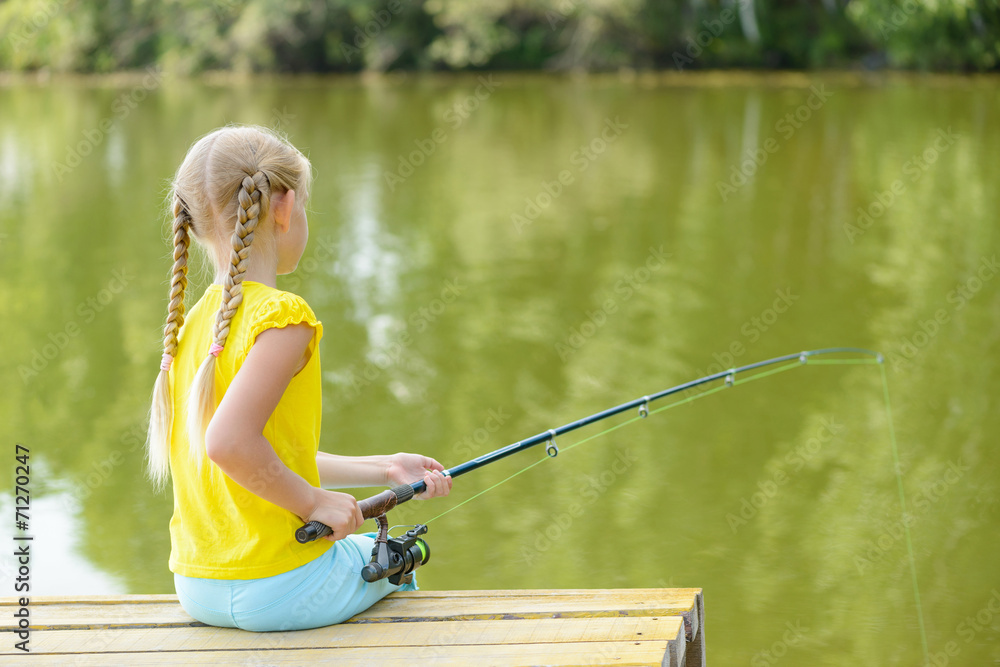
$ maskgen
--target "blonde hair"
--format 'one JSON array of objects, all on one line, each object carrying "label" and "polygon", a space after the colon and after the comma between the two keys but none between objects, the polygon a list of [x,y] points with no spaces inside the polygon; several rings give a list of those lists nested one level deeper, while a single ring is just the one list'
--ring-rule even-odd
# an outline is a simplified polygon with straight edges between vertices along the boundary
[{"label": "blonde hair", "polygon": [[[164,351],[161,369],[154,386],[147,440],[148,473],[155,486],[162,489],[168,477],[173,404],[168,378],[170,365],[178,347],[178,335],[184,320],[184,298],[187,281],[189,248],[191,236],[205,247],[218,270],[226,274],[210,347],[191,385],[187,399],[187,428],[191,455],[200,467],[206,455],[205,432],[216,407],[214,384],[217,354],[225,344],[230,331],[230,324],[242,301],[242,280],[249,266],[251,245],[270,245],[274,240],[269,218],[271,193],[292,190],[304,201],[312,175],[308,159],[285,139],[269,129],[255,126],[228,126],[216,130],[201,138],[191,147],[173,179],[170,197],[172,202],[173,256],[168,311],[164,331]],[[210,344],[206,341],[186,341],[187,345]]]}]

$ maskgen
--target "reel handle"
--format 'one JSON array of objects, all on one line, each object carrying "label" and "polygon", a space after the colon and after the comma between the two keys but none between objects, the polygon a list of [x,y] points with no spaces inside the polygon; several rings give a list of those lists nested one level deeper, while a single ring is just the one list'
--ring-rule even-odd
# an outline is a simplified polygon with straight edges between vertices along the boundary
[{"label": "reel handle", "polygon": [[[404,484],[359,501],[358,505],[365,519],[375,518],[384,514],[398,505],[411,499],[414,495],[414,487],[409,484]],[[304,544],[323,537],[332,533],[332,528],[318,521],[310,521],[295,531],[295,535],[297,542]]]}]

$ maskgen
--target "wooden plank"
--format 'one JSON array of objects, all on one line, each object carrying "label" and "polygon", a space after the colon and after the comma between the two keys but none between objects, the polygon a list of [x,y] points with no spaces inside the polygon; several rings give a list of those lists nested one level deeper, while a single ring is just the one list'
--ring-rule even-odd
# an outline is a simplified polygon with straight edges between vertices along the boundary
[{"label": "wooden plank", "polygon": [[[699,589],[675,590],[652,590],[633,591],[586,590],[568,594],[556,592],[512,591],[495,596],[490,592],[456,592],[464,595],[449,596],[445,591],[428,595],[421,591],[396,593],[346,622],[351,623],[376,622],[396,622],[415,619],[428,620],[484,620],[515,617],[522,618],[605,616],[669,616],[685,614],[695,626],[687,629],[692,639],[697,632],[697,605]],[[32,628],[36,629],[117,627],[167,625],[176,627],[200,625],[184,612],[174,597],[172,602],[149,603],[131,600],[124,604],[108,604],[106,600],[81,597],[77,603],[42,604],[36,608],[33,600]]]},{"label": "wooden plank", "polygon": [[[177,596],[173,594],[134,594],[130,595],[115,595],[63,596],[30,596],[31,605],[52,605],[84,603],[114,605],[120,603],[133,603],[152,604],[177,602]],[[0,606],[12,606],[19,605],[18,598],[2,597],[0,601]]]},{"label": "wooden plank", "polygon": [[574,665],[612,664],[627,667],[655,665],[676,666],[664,659],[666,649],[663,641],[629,641],[625,642],[586,642],[561,644],[457,645],[440,655],[432,650],[405,647],[349,648],[312,648],[297,650],[254,650],[151,652],[110,654],[106,653],[35,655],[30,658],[32,665],[62,665],[71,664],[91,667],[161,665],[222,665],[226,664],[277,665],[297,665],[335,662],[340,667],[366,667],[373,665],[388,667],[411,667],[415,664],[428,664],[437,667],[464,667],[471,665],[515,667],[544,664],[561,667]]},{"label": "wooden plank", "polygon": [[[32,635],[32,654],[106,653],[160,651],[258,649],[265,650],[328,647],[446,647],[455,645],[549,644],[587,642],[672,640],[683,635],[683,621],[680,617],[636,618],[625,617],[486,621],[409,622],[389,626],[368,624],[338,625],[300,631],[258,633],[229,628],[204,627],[198,628],[133,628],[125,629],[40,631]],[[2,647],[1,655],[15,655],[10,645]]]},{"label": "wooden plank", "polygon": [[405,591],[397,594],[415,598],[445,598],[486,597],[497,598],[530,596],[537,597],[561,597],[570,596],[574,597],[592,595],[608,595],[622,597],[642,597],[646,596],[661,597],[665,595],[676,597],[690,596],[703,589],[697,588],[622,588],[620,589],[503,589],[436,590]]},{"label": "wooden plank", "polygon": [[[501,589],[495,590],[405,591],[393,594],[417,599],[430,598],[443,598],[456,599],[468,597],[488,597],[496,599],[529,595],[536,597],[548,596],[561,597],[569,596],[574,597],[592,595],[609,595],[629,598],[646,596],[661,597],[665,595],[672,597],[680,597],[691,596],[702,588],[626,588],[624,589]],[[149,604],[177,602],[177,596],[173,594],[136,594],[129,595],[38,596],[30,598],[32,605],[93,603],[99,604],[137,603]],[[0,597],[0,605],[13,606],[18,604],[18,597]]]},{"label": "wooden plank", "polygon": [[442,595],[428,596],[416,603],[418,599],[409,597],[421,592],[395,593],[350,619],[348,623],[391,622],[413,619],[434,620],[486,620],[500,618],[558,618],[572,616],[682,616],[685,621],[686,640],[692,643],[699,634],[703,618],[702,589],[614,589],[590,590],[582,589],[561,596],[562,591],[544,591],[539,594],[529,591],[512,591],[507,595],[492,597],[489,592],[479,591],[477,595],[465,597],[458,603]]}]

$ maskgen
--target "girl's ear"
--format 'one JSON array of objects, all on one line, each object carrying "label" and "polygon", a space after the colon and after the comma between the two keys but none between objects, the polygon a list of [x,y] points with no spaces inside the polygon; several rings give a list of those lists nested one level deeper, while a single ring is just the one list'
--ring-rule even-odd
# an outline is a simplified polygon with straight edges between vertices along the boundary
[{"label": "girl's ear", "polygon": [[287,232],[290,227],[291,216],[294,209],[295,197],[295,190],[287,190],[289,191],[275,193],[272,197],[272,207],[274,223],[277,229],[283,233]]}]

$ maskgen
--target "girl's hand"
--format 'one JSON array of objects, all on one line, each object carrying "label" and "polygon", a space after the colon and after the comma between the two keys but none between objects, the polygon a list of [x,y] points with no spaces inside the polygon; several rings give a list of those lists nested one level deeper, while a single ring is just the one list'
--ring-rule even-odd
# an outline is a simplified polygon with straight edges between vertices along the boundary
[{"label": "girl's hand", "polygon": [[354,533],[365,521],[362,513],[355,498],[349,494],[332,491],[314,487],[315,503],[311,512],[305,521],[318,521],[330,527],[333,531],[330,535],[324,536],[326,540],[335,541]]},{"label": "girl's hand", "polygon": [[389,457],[389,465],[387,471],[387,481],[396,486],[404,484],[410,484],[422,478],[426,485],[426,490],[414,497],[420,499],[425,499],[448,495],[452,487],[453,479],[449,476],[443,475],[444,466],[432,458],[415,454],[405,453],[398,453]]}]

